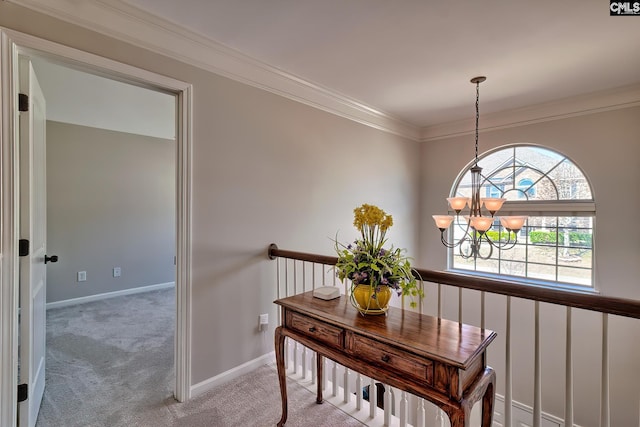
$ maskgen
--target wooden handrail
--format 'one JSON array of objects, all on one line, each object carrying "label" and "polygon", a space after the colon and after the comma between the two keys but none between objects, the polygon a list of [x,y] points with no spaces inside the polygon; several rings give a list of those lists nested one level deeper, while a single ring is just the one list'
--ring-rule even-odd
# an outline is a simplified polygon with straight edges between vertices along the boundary
[{"label": "wooden handrail", "polygon": [[[415,269],[423,281],[498,294],[583,309],[633,318],[640,318],[640,301],[636,300],[574,292],[565,290],[540,287],[510,281],[486,278],[443,271],[420,269]],[[338,257],[335,257],[280,249],[274,244],[270,244],[268,251],[268,255],[271,260],[280,257],[328,265],[335,265]]]}]

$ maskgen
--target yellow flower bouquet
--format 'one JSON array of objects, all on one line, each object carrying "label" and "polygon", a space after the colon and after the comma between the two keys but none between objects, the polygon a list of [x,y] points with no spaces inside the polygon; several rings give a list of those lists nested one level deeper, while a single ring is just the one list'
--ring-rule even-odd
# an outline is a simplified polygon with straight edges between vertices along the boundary
[{"label": "yellow flower bouquet", "polygon": [[[367,203],[354,209],[354,225],[360,232],[360,237],[351,244],[345,245],[335,241],[335,248],[338,255],[338,260],[336,264],[336,272],[338,277],[343,283],[347,279],[351,281],[351,303],[363,313],[374,314],[384,314],[392,289],[400,296],[405,295],[411,297],[410,306],[415,307],[417,297],[423,297],[423,290],[418,284],[421,280],[419,275],[411,266],[410,259],[404,255],[405,250],[391,246],[383,248],[387,242],[386,235],[387,230],[393,225],[393,217],[378,207]],[[356,297],[361,292],[367,292],[364,301],[357,301]],[[362,284],[369,288],[363,289]]]}]

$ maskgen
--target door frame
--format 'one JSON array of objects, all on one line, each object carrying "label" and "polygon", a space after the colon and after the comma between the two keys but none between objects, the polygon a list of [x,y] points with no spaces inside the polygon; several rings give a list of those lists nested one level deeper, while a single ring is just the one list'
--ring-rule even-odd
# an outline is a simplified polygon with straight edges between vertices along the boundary
[{"label": "door frame", "polygon": [[19,170],[19,144],[17,122],[17,80],[18,53],[52,59],[57,62],[102,75],[106,77],[174,95],[177,100],[176,123],[176,308],[175,341],[174,356],[175,374],[174,397],[181,402],[189,400],[191,392],[191,298],[191,266],[192,144],[193,88],[191,84],[23,33],[0,27],[0,168],[1,172],[0,201],[0,319],[0,415],[0,426],[15,426],[17,421],[18,308]]}]

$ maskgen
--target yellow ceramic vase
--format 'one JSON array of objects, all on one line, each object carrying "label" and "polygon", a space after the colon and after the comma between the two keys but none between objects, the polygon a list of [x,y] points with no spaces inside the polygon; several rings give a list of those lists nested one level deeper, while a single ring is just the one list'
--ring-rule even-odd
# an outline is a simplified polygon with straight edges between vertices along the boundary
[{"label": "yellow ceramic vase", "polygon": [[381,286],[379,290],[376,292],[375,288],[367,284],[361,284],[355,286],[352,291],[351,301],[354,306],[363,314],[377,315],[386,313],[388,309],[388,304],[391,298],[392,292],[388,286]]}]

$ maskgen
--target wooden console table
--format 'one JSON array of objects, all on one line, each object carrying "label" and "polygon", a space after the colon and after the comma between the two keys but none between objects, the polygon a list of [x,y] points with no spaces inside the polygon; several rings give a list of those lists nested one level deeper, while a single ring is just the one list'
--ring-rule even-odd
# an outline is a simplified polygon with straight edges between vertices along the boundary
[{"label": "wooden console table", "polygon": [[469,427],[470,413],[474,403],[482,399],[482,427],[491,427],[495,392],[495,373],[492,368],[486,366],[486,348],[496,337],[496,332],[391,307],[386,316],[363,316],[353,307],[345,296],[327,301],[312,297],[312,291],[275,301],[281,307],[283,324],[275,329],[275,351],[282,402],[282,416],[277,426],[283,426],[287,419],[287,400],[284,341],[287,336],[317,352],[317,403],[322,403],[323,356],[348,368],[430,401],[447,413],[453,427]]}]

